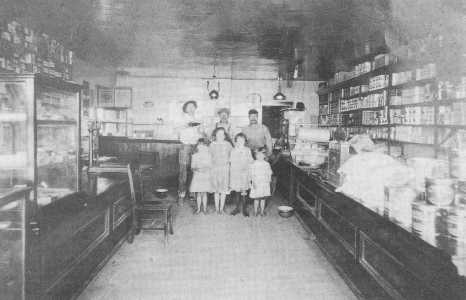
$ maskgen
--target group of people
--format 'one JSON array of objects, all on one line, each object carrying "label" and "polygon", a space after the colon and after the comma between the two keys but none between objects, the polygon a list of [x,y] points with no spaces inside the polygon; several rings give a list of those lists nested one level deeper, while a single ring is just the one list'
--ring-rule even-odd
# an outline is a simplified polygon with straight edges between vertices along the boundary
[{"label": "group of people", "polygon": [[[249,125],[241,129],[241,132],[235,133],[234,128],[229,120],[229,110],[225,108],[218,110],[219,120],[210,136],[206,134],[206,130],[196,118],[197,102],[188,100],[183,107],[184,116],[183,125],[180,130],[180,138],[182,145],[179,155],[180,168],[179,185],[179,198],[183,199],[190,195],[195,195],[197,206],[195,213],[207,212],[207,196],[209,192],[214,194],[215,211],[220,214],[225,213],[225,202],[227,195],[234,195],[236,202],[236,207],[230,214],[235,215],[241,212],[245,216],[249,216],[246,205],[248,196],[254,200],[254,215],[265,215],[266,200],[271,196],[272,171],[267,159],[271,153],[272,141],[268,128],[264,125],[258,123],[258,111],[252,108],[248,113]],[[191,180],[188,180],[188,173],[192,173]]]}]

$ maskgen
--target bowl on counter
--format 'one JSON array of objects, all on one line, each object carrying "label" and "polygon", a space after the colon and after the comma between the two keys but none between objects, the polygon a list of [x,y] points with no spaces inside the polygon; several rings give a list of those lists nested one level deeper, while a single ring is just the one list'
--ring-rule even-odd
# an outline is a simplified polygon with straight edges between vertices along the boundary
[{"label": "bowl on counter", "polygon": [[289,218],[290,217],[294,214],[294,210],[293,207],[285,205],[281,205],[283,206],[278,206],[278,213],[281,217],[285,218]]},{"label": "bowl on counter", "polygon": [[156,197],[163,199],[167,197],[168,195],[168,189],[163,188],[159,188],[155,190],[155,193]]}]

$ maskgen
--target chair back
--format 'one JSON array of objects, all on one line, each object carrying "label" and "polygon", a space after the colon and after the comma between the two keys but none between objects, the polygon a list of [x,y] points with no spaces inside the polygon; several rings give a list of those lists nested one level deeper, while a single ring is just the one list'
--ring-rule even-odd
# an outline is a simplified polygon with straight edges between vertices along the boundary
[{"label": "chair back", "polygon": [[137,201],[137,195],[136,190],[137,180],[135,174],[136,172],[133,171],[130,164],[128,164],[127,167],[128,178],[129,182],[131,197],[132,202],[134,205]]}]

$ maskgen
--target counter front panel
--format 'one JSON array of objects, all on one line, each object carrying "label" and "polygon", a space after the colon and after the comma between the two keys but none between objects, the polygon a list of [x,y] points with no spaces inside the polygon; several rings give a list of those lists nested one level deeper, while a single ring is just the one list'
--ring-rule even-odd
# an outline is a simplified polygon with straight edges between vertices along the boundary
[{"label": "counter front panel", "polygon": [[[342,194],[335,192],[335,188],[321,179],[316,173],[311,173],[301,168],[285,158],[281,158],[283,163],[288,163],[291,173],[292,182],[289,183],[292,194],[289,198],[290,204],[294,206],[300,219],[306,227],[313,231],[316,236],[316,240],[330,259],[351,281],[358,282],[358,278],[364,278],[360,270],[364,270],[378,285],[382,287],[391,298],[400,299],[463,299],[466,294],[466,278],[458,274],[457,268],[453,263],[453,257],[445,251],[426,242],[419,237],[362,205],[358,202]],[[347,256],[341,254],[346,252],[352,259],[342,259]],[[360,279],[358,285],[363,286],[369,282],[363,283]],[[351,274],[359,274],[357,277]]]}]

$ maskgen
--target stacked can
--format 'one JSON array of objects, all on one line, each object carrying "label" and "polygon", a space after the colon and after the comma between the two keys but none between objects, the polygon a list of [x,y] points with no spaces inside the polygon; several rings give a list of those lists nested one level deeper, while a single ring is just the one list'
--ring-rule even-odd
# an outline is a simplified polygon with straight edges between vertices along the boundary
[{"label": "stacked can", "polygon": [[412,229],[413,233],[435,247],[439,246],[438,239],[442,240],[444,238],[448,238],[448,230],[447,225],[448,209],[429,204],[424,201],[415,201],[412,205]]}]

